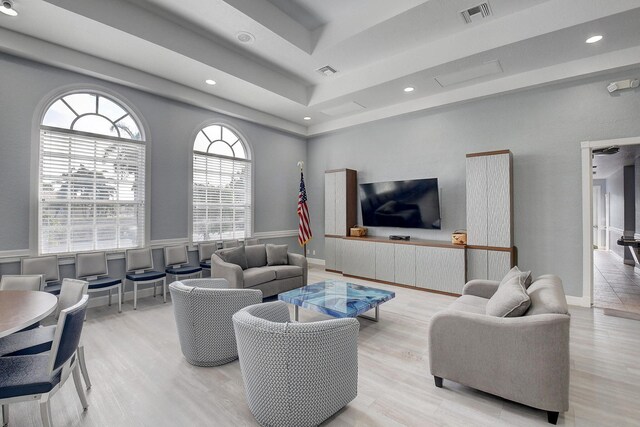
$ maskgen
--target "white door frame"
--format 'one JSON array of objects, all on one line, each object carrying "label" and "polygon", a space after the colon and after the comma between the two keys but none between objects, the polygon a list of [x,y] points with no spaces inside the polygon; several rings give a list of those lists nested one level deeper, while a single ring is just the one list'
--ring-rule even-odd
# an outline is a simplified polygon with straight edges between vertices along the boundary
[{"label": "white door frame", "polygon": [[633,145],[640,144],[640,137],[627,138],[593,141],[581,141],[582,172],[582,211],[583,233],[583,292],[582,297],[572,298],[572,303],[587,307],[591,307],[593,300],[593,217],[592,213],[593,203],[593,197],[592,150],[595,148],[603,148],[615,145]]},{"label": "white door frame", "polygon": [[591,188],[594,194],[592,199],[593,203],[594,217],[594,222],[592,230],[594,233],[594,246],[598,249],[602,249],[602,239],[600,225],[601,218],[600,220],[601,194],[601,186],[595,185]]}]

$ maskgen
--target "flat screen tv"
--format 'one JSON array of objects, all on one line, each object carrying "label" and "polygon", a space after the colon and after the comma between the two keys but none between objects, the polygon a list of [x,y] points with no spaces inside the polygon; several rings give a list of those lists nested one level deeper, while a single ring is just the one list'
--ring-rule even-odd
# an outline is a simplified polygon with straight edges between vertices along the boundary
[{"label": "flat screen tv", "polygon": [[441,229],[441,224],[438,189],[438,178],[369,183],[359,185],[359,192],[364,226],[379,227],[391,227]]}]

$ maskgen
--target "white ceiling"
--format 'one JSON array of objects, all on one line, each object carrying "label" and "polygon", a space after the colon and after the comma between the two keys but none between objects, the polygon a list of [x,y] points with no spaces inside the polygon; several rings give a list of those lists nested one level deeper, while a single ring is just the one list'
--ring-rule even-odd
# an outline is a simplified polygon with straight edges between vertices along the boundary
[{"label": "white ceiling", "polygon": [[[594,74],[640,64],[640,0],[489,0],[493,15],[467,25],[458,12],[480,4],[480,0],[86,0],[15,0],[18,17],[0,16],[0,50],[151,92],[302,135],[313,135],[390,116]],[[436,82],[461,75],[469,76],[486,67],[501,71],[443,87]],[[245,45],[236,38],[241,30],[255,35],[255,41]],[[327,78],[314,70],[327,64],[339,71]],[[583,41],[592,34],[604,34],[603,41],[589,46]],[[208,77],[219,82],[213,87],[203,83]],[[416,91],[405,94],[403,87],[414,86]]]}]

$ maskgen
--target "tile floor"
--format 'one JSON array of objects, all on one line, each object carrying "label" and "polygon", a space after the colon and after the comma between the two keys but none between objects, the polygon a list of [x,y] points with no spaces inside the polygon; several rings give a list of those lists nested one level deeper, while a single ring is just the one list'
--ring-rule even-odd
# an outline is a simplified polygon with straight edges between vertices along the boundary
[{"label": "tile floor", "polygon": [[597,307],[632,312],[640,314],[640,268],[636,268],[623,264],[621,258],[611,252],[596,250],[594,253],[594,305]]}]

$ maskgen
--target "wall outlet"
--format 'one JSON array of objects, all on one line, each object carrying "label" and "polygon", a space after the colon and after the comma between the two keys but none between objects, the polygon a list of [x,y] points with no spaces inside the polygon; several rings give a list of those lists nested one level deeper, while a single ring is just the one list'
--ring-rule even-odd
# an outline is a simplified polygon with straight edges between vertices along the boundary
[{"label": "wall outlet", "polygon": [[316,252],[314,249],[312,252],[312,255],[315,255],[316,253]]}]

